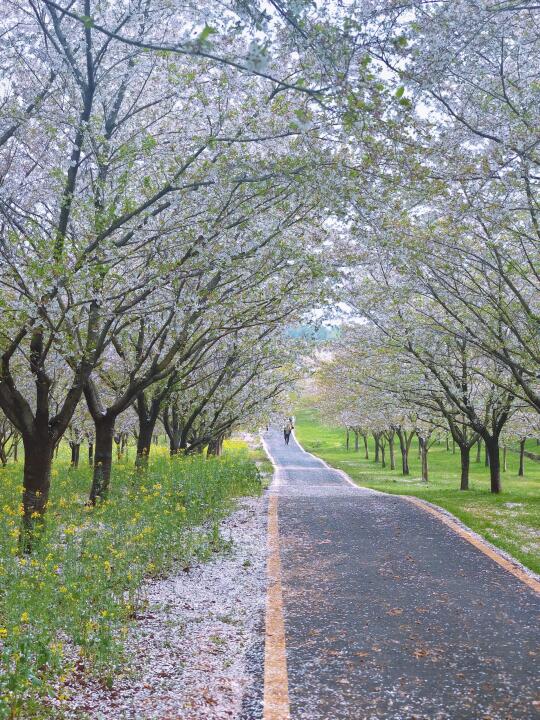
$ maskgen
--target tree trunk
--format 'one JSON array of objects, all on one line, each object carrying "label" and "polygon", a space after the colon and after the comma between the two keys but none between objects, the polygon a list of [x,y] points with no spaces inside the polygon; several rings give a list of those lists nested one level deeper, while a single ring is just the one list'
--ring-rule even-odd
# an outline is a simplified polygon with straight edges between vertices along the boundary
[{"label": "tree trunk", "polygon": [[421,455],[421,465],[422,481],[427,483],[429,480],[428,457],[428,447],[426,439],[419,438],[419,444]]},{"label": "tree trunk", "polygon": [[520,442],[519,465],[518,476],[523,478],[524,474],[524,459],[525,447],[526,439],[522,439]]},{"label": "tree trunk", "polygon": [[94,458],[94,446],[93,442],[89,442],[88,447],[88,460],[89,466],[93,466]]},{"label": "tree trunk", "polygon": [[375,463],[379,462],[380,448],[380,444],[378,435],[374,434],[373,434],[375,445],[375,456],[374,461]]},{"label": "tree trunk", "polygon": [[148,417],[144,419],[139,418],[139,431],[137,441],[137,449],[135,463],[136,467],[141,468],[146,468],[148,465],[148,461],[157,417]]},{"label": "tree trunk", "polygon": [[182,434],[182,425],[179,414],[175,407],[171,408],[166,407],[163,412],[162,419],[165,430],[169,440],[170,456],[177,455],[181,448]]},{"label": "tree trunk", "polygon": [[181,433],[172,432],[169,436],[169,447],[171,456],[176,455],[180,452]]},{"label": "tree trunk", "polygon": [[469,478],[470,456],[470,447],[467,445],[460,445],[461,465],[461,471],[460,490],[464,491],[469,489]]},{"label": "tree trunk", "polygon": [[80,443],[70,442],[71,454],[71,467],[78,468],[79,461],[80,447]]},{"label": "tree trunk", "polygon": [[394,444],[395,440],[394,438],[394,434],[392,433],[389,438],[389,444],[390,464],[390,468],[391,470],[395,470],[395,457]]},{"label": "tree trunk", "polygon": [[120,461],[122,456],[121,441],[121,435],[115,434],[113,437],[114,442],[116,445],[117,457],[117,461],[119,462]]},{"label": "tree trunk", "polygon": [[482,438],[478,438],[477,444],[476,459],[477,464],[481,462],[481,460]]},{"label": "tree trunk", "polygon": [[484,463],[485,467],[489,467],[490,465],[490,456],[487,444],[485,442],[485,454]]},{"label": "tree trunk", "polygon": [[358,431],[355,430],[354,433],[355,438],[354,445],[355,452],[358,452],[359,450],[359,435]]},{"label": "tree trunk", "polygon": [[153,442],[156,423],[159,416],[162,400],[162,396],[155,396],[148,400],[144,392],[140,392],[137,398],[135,406],[138,415],[139,427],[135,465],[138,468],[147,468],[152,442]]},{"label": "tree trunk", "polygon": [[384,443],[380,443],[381,462],[381,466],[382,468],[386,468],[385,451],[386,447]]},{"label": "tree trunk", "polygon": [[13,453],[13,458],[14,462],[18,462],[18,448],[19,440],[16,440],[14,444]]},{"label": "tree trunk", "polygon": [[350,432],[348,427],[346,430],[346,448],[347,452],[349,450],[350,442]]},{"label": "tree trunk", "polygon": [[220,456],[220,442],[219,438],[214,438],[208,443],[207,450],[207,456]]},{"label": "tree trunk", "polygon": [[409,466],[408,461],[408,448],[406,440],[402,432],[398,430],[398,437],[402,459],[402,474],[405,476],[410,474]]},{"label": "tree trunk", "polygon": [[95,450],[93,480],[90,495],[90,502],[95,505],[98,499],[105,499],[109,488],[111,474],[114,427],[116,417],[106,414],[95,421]]},{"label": "tree trunk", "polygon": [[501,492],[500,463],[498,438],[490,438],[490,440],[485,443],[489,456],[490,480],[492,494]]},{"label": "tree trunk", "polygon": [[455,454],[456,450],[456,443],[454,437],[452,440],[452,454]]},{"label": "tree trunk", "polygon": [[449,437],[447,432],[446,437],[446,451],[449,451],[450,447],[449,446]]},{"label": "tree trunk", "polygon": [[506,443],[503,447],[503,472],[507,472],[507,448]]},{"label": "tree trunk", "polygon": [[25,456],[23,476],[23,507],[22,526],[19,541],[21,550],[26,553],[31,551],[36,532],[42,527],[49,497],[52,461],[56,443],[47,437],[42,437],[36,433],[31,433],[23,437]]},{"label": "tree trunk", "polygon": [[367,434],[363,434],[363,438],[365,451],[365,459],[369,459],[368,442],[368,438]]}]

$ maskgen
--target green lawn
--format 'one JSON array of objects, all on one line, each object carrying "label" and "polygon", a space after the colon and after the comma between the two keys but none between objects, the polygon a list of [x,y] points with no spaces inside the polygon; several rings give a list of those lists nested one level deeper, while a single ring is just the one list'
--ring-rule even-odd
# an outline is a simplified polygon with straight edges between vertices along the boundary
[{"label": "green lawn", "polygon": [[[351,436],[351,449],[347,452],[345,444],[345,430],[324,424],[316,411],[302,408],[296,416],[296,436],[305,449],[319,456],[333,466],[345,471],[357,484],[390,493],[415,496],[427,500],[448,510],[470,527],[495,545],[505,550],[534,571],[540,572],[540,463],[525,458],[525,478],[517,477],[518,457],[516,453],[508,452],[508,468],[502,477],[503,493],[493,496],[489,491],[489,471],[484,465],[483,452],[481,463],[475,463],[476,449],[471,452],[471,467],[470,490],[465,492],[459,490],[460,461],[458,448],[455,455],[447,451],[445,443],[433,446],[429,452],[430,483],[421,482],[420,464],[416,439],[410,449],[410,477],[401,476],[399,446],[396,439],[396,470],[384,469],[373,461],[374,445],[372,439],[369,446],[369,460],[365,460],[362,438],[359,452],[354,452],[354,443]],[[534,440],[527,444],[527,450],[540,453]]]}]

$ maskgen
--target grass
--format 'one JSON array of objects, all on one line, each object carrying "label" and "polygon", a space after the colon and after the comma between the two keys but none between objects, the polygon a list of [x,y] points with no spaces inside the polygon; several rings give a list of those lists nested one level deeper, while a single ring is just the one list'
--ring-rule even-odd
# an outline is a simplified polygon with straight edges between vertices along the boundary
[{"label": "grass", "polygon": [[133,456],[115,464],[110,498],[93,509],[85,504],[91,480],[91,470],[83,459],[79,470],[70,469],[66,447],[54,463],[50,501],[44,533],[30,557],[18,557],[17,548],[21,493],[21,465],[11,464],[0,472],[0,714],[0,718],[60,718],[62,701],[68,698],[72,672],[92,673],[109,687],[126,662],[124,638],[143,601],[139,589],[145,578],[162,576],[197,559],[205,559],[223,547],[219,535],[219,522],[232,508],[234,498],[261,492],[259,471],[244,447],[237,445],[228,448],[223,457],[205,460],[203,456],[169,458],[166,447],[153,447],[148,470],[144,473],[133,470]]},{"label": "grass", "polygon": [[[296,416],[296,436],[305,449],[321,457],[331,465],[344,471],[359,485],[394,494],[409,495],[425,499],[449,511],[496,546],[506,551],[532,570],[540,573],[540,463],[525,458],[525,478],[517,477],[518,455],[508,451],[508,469],[502,475],[503,492],[497,496],[489,493],[489,470],[485,468],[483,454],[481,463],[475,463],[476,449],[471,452],[470,491],[459,491],[460,464],[458,448],[455,455],[447,451],[445,443],[433,446],[429,452],[430,482],[422,483],[417,443],[413,442],[410,452],[410,476],[402,477],[399,467],[399,447],[396,440],[396,470],[384,469],[373,461],[374,445],[372,439],[369,445],[370,460],[364,459],[363,440],[359,452],[355,452],[353,441],[350,450],[346,450],[344,429],[326,425],[314,409],[301,409]],[[535,453],[536,444],[533,439],[526,448]]]},{"label": "grass", "polygon": [[263,485],[265,488],[270,485],[274,471],[274,468],[265,451],[259,436],[253,434],[248,444],[243,440],[228,440],[227,442],[229,447],[246,447],[250,458],[256,465],[260,473]]}]

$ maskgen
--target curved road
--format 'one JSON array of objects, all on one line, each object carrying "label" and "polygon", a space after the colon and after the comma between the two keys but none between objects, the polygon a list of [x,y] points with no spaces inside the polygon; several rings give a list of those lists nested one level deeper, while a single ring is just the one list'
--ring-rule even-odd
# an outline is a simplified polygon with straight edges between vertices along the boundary
[{"label": "curved road", "polygon": [[437,519],[403,499],[351,486],[339,473],[303,451],[294,439],[285,447],[281,433],[269,431],[264,438],[278,470],[271,492],[277,493],[283,606],[291,720],[512,720],[538,718],[539,603],[536,593]]}]

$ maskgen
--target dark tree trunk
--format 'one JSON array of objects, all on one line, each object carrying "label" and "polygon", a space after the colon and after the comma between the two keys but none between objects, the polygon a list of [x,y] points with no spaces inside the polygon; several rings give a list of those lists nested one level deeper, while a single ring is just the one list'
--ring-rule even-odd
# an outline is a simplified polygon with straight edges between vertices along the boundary
[{"label": "dark tree trunk", "polygon": [[391,470],[395,470],[395,460],[394,441],[395,443],[394,433],[392,433],[389,438],[389,444],[390,464],[390,468]]},{"label": "dark tree trunk", "polygon": [[80,443],[70,442],[71,454],[71,467],[78,468],[79,461],[80,447]]},{"label": "dark tree trunk", "polygon": [[489,456],[490,480],[492,494],[501,492],[500,463],[498,438],[490,438],[490,440],[485,442],[486,448],[488,452]]},{"label": "dark tree trunk", "polygon": [[484,463],[485,467],[489,467],[490,465],[490,456],[488,448],[487,443],[485,443],[485,454]]},{"label": "dark tree trunk", "polygon": [[169,437],[169,447],[171,456],[176,455],[180,452],[181,448],[180,446],[181,442],[181,432],[173,432]]},{"label": "dark tree trunk", "polygon": [[122,456],[122,452],[121,445],[122,435],[120,434],[114,434],[113,437],[114,442],[116,446],[117,456],[117,461],[120,461]]},{"label": "dark tree trunk", "polygon": [[507,448],[506,443],[503,447],[503,472],[507,472]]},{"label": "dark tree trunk", "polygon": [[172,409],[167,407],[162,414],[162,419],[165,430],[169,440],[170,456],[177,455],[181,448],[182,434],[182,423],[177,409],[173,405]]},{"label": "dark tree trunk", "polygon": [[381,467],[386,469],[385,450],[386,448],[384,443],[380,443],[381,466]]},{"label": "dark tree trunk", "polygon": [[16,440],[14,444],[13,454],[13,458],[14,462],[18,462],[18,448],[19,440]]},{"label": "dark tree trunk", "polygon": [[523,477],[524,475],[524,459],[525,447],[526,439],[522,439],[520,442],[519,446],[520,450],[519,455],[519,465],[518,476]]},{"label": "dark tree trunk", "polygon": [[116,417],[106,414],[95,421],[95,450],[93,480],[90,495],[90,502],[95,505],[98,499],[105,499],[109,490],[112,462],[112,452],[113,446],[114,426]]},{"label": "dark tree trunk", "polygon": [[358,452],[359,450],[359,434],[355,429],[354,434],[355,438],[354,445],[355,452]]},{"label": "dark tree trunk", "polygon": [[46,431],[44,436],[38,433],[24,434],[23,439],[25,454],[25,459],[23,475],[23,506],[22,527],[20,539],[20,549],[24,552],[30,552],[37,532],[42,527],[49,496],[52,461],[56,443],[50,439]]},{"label": "dark tree trunk", "polygon": [[477,442],[476,458],[476,462],[479,463],[481,462],[482,439],[480,437]]},{"label": "dark tree trunk", "polygon": [[374,462],[377,463],[379,462],[380,452],[380,444],[378,435],[374,434],[373,434],[375,445],[375,455]]},{"label": "dark tree trunk", "polygon": [[346,449],[348,452],[350,445],[350,432],[348,427],[346,430]]},{"label": "dark tree trunk", "polygon": [[88,447],[88,462],[90,466],[93,466],[94,458],[94,446],[93,442],[89,442]]},{"label": "dark tree trunk", "polygon": [[363,434],[363,438],[365,451],[365,459],[369,459],[368,442],[368,438],[367,434]]},{"label": "dark tree trunk", "polygon": [[410,474],[409,466],[408,461],[408,445],[405,437],[403,431],[398,431],[398,439],[399,441],[402,460],[402,474],[405,476]]},{"label": "dark tree trunk", "polygon": [[456,443],[454,437],[452,440],[452,454],[455,454],[456,450]]},{"label": "dark tree trunk", "polygon": [[449,445],[449,437],[447,432],[446,437],[446,449],[448,452],[450,448]]},{"label": "dark tree trunk", "polygon": [[460,446],[461,464],[461,471],[460,490],[464,491],[469,489],[469,477],[470,455],[470,446],[461,444]]},{"label": "dark tree trunk", "polygon": [[208,443],[207,450],[207,456],[220,456],[222,451],[223,440],[223,436],[219,436],[214,438]]},{"label": "dark tree trunk", "polygon": [[148,466],[148,461],[157,417],[148,417],[143,419],[139,418],[139,431],[137,441],[137,450],[135,464],[137,468],[144,468]]},{"label": "dark tree trunk", "polygon": [[136,467],[141,468],[147,467],[156,424],[158,418],[162,400],[162,397],[153,397],[149,402],[142,391],[137,397],[135,405],[138,417],[139,427],[139,431],[137,441],[137,447],[135,463]]}]

